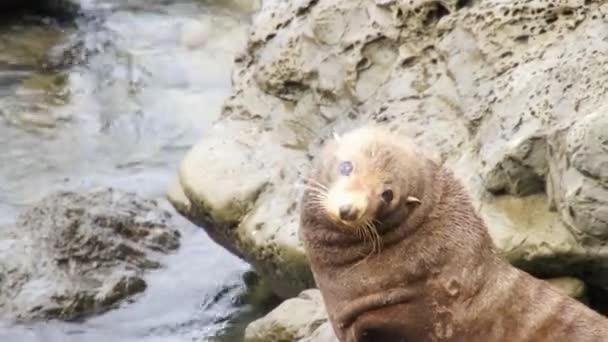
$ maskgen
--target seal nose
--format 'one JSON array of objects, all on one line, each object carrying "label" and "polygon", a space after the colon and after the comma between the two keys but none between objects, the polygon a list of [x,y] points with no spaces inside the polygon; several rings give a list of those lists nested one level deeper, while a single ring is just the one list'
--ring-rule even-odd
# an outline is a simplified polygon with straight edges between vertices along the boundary
[{"label": "seal nose", "polygon": [[356,217],[357,211],[355,210],[351,204],[346,204],[339,207],[339,214],[341,219],[348,221],[354,220]]}]

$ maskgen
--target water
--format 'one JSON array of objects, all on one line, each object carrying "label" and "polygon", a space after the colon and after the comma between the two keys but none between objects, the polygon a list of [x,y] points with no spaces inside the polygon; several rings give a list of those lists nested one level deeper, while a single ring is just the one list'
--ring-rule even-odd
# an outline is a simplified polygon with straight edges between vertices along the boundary
[{"label": "water", "polygon": [[[164,199],[166,189],[187,149],[204,135],[211,122],[218,117],[223,100],[230,93],[230,76],[233,57],[245,43],[250,12],[241,6],[247,2],[235,2],[228,6],[203,1],[110,0],[104,1],[83,1],[84,15],[73,23],[58,23],[45,17],[0,18],[0,225],[12,223],[18,213],[52,191],[109,186],[138,193],[146,197]],[[256,315],[254,308],[233,303],[244,291],[242,275],[249,267],[209,240],[202,230],[182,220],[183,236],[180,251],[165,260],[167,268],[148,274],[148,289],[132,303],[126,303],[119,309],[77,324],[53,322],[28,326],[13,326],[0,322],[0,341],[147,341],[208,341],[214,336],[224,336],[222,340],[237,340],[243,323]]]}]

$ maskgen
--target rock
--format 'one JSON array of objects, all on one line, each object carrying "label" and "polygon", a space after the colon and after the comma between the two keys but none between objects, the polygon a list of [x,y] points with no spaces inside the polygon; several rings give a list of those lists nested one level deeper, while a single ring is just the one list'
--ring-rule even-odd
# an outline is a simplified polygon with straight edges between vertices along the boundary
[{"label": "rock", "polygon": [[608,107],[605,106],[577,121],[567,128],[557,129],[550,142],[550,176],[548,181],[550,199],[564,221],[578,239],[582,240],[585,244],[602,246],[608,238]]},{"label": "rock", "polygon": [[36,0],[5,0],[0,3],[0,11],[7,12],[5,11],[27,10],[42,11],[54,14],[59,14],[63,15],[68,14],[73,15],[80,9],[80,0],[46,0],[42,1]]},{"label": "rock", "polygon": [[[244,131],[229,125],[225,130],[216,127],[213,135],[208,135],[202,143],[188,153],[181,166],[179,182],[174,183],[169,196],[176,209],[197,224],[205,227],[210,237],[235,254],[252,263],[261,274],[269,279],[273,289],[284,298],[297,295],[301,288],[313,287],[314,283],[303,249],[297,235],[298,222],[295,213],[297,206],[297,188],[286,186],[297,181],[297,165],[306,163],[304,156],[295,152],[289,157],[292,163],[292,168],[277,168],[281,160],[274,157],[285,158],[285,154],[268,142],[262,145],[267,135],[257,130]],[[285,186],[268,188],[271,181],[280,182]],[[261,146],[270,146],[262,150]]]},{"label": "rock", "polygon": [[18,9],[27,8],[31,6],[35,5],[39,2],[38,1],[31,0],[27,1],[20,0],[22,1],[16,0],[9,0],[7,1],[3,1],[0,7],[0,10],[5,11],[15,10]]},{"label": "rock", "polygon": [[161,267],[160,257],[178,248],[180,233],[169,225],[173,216],[152,200],[145,200],[131,193],[124,193],[110,188],[86,193],[62,192],[48,196],[35,206],[20,215],[14,229],[3,229],[0,241],[0,318],[22,321],[48,319],[75,320],[108,310],[146,289],[146,283],[143,277],[145,271]]},{"label": "rock", "polygon": [[244,342],[248,342],[321,342],[338,342],[334,334],[326,314],[320,292],[317,290],[304,290],[300,295],[284,302],[264,317],[249,324],[245,332]]},{"label": "rock", "polygon": [[546,281],[555,286],[562,291],[568,295],[582,302],[587,303],[587,292],[585,283],[578,279],[570,277],[561,277],[559,278],[547,279]]},{"label": "rock", "polygon": [[[602,39],[608,27],[608,5],[580,0],[511,2],[497,1],[381,1],[305,0],[294,2],[267,2],[256,15],[246,49],[237,57],[233,78],[233,95],[226,100],[220,120],[183,160],[170,199],[180,213],[206,230],[220,244],[249,262],[264,276],[270,278],[274,291],[286,299],[314,285],[297,233],[300,184],[320,144],[334,132],[369,122],[378,122],[408,135],[447,164],[463,179],[502,253],[515,265],[544,278],[570,276],[608,289],[608,267],[604,207],[605,178],[601,167],[606,155],[601,127],[606,116],[599,106],[608,101],[608,43]],[[595,127],[589,125],[594,119],[601,123]]]}]

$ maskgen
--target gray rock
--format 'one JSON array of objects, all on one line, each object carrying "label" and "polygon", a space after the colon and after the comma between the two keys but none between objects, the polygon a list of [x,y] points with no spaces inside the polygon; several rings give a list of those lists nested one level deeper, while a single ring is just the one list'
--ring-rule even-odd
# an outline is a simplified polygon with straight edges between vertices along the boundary
[{"label": "gray rock", "polygon": [[55,318],[65,320],[78,319],[113,308],[146,288],[146,283],[143,277],[145,271],[161,267],[160,257],[179,247],[179,232],[170,227],[171,214],[159,206],[156,201],[143,199],[133,194],[110,189],[82,193],[62,192],[51,195],[21,215],[13,229],[3,229],[0,241],[0,318],[22,321]]},{"label": "gray rock", "polygon": [[283,341],[298,342],[338,342],[329,323],[320,292],[317,290],[304,290],[300,295],[284,302],[264,317],[257,320],[249,324],[245,332],[244,342],[279,342]]},{"label": "gray rock", "polygon": [[542,277],[574,276],[608,289],[608,249],[601,244],[606,242],[602,165],[603,147],[598,143],[584,152],[565,147],[570,135],[585,136],[578,145],[601,139],[600,127],[594,131],[571,123],[604,115],[596,109],[608,100],[608,43],[602,39],[608,28],[608,5],[580,0],[555,2],[542,0],[507,3],[503,1],[304,1],[266,3],[255,17],[247,46],[236,60],[233,81],[234,94],[226,100],[221,119],[183,161],[169,198],[180,213],[204,228],[218,242],[253,265],[264,276],[270,279],[274,290],[283,297],[290,297],[314,285],[297,233],[300,184],[318,147],[334,130],[340,131],[374,120],[413,137],[415,141],[453,168],[469,189],[498,246],[512,263]]},{"label": "gray rock", "polygon": [[575,122],[570,127],[557,129],[551,140],[550,149],[551,163],[549,180],[550,198],[557,211],[561,214],[563,220],[575,235],[579,239],[588,245],[599,246],[603,245],[608,238],[608,107],[603,107]]},{"label": "gray rock", "polygon": [[584,303],[588,303],[587,294],[586,284],[580,280],[576,278],[568,277],[562,277],[558,278],[554,278],[545,280],[557,288],[565,293],[569,296],[578,300]]}]

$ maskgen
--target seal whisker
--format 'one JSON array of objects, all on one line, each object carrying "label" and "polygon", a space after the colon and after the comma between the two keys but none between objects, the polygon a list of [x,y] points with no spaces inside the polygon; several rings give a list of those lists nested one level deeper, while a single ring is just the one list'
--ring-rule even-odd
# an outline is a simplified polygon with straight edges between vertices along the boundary
[{"label": "seal whisker", "polygon": [[381,251],[381,239],[379,234],[373,222],[373,220],[368,219],[365,223],[365,227],[367,232],[368,232],[370,238],[369,238],[372,245],[372,250],[370,254],[380,253]]},{"label": "seal whisker", "polygon": [[370,255],[375,253],[376,249],[376,237],[375,237],[373,229],[368,220],[365,223],[365,230],[366,230],[369,237],[369,241],[371,244],[371,251]]},{"label": "seal whisker", "polygon": [[380,254],[382,250],[382,242],[381,237],[374,223],[372,222],[370,222],[370,230],[373,232],[374,238],[376,242],[377,253]]},{"label": "seal whisker", "polygon": [[311,190],[310,197],[315,198],[326,198],[328,195],[328,193],[319,189],[309,189]]},{"label": "seal whisker", "polygon": [[324,204],[324,201],[328,198],[326,197],[320,197],[316,198],[310,198],[309,203],[322,204]]},{"label": "seal whisker", "polygon": [[325,194],[320,194],[316,195],[311,195],[311,196],[308,201],[308,203],[312,203],[320,205],[323,205],[325,200],[327,199],[327,195]]},{"label": "seal whisker", "polygon": [[311,191],[309,194],[307,201],[310,202],[322,204],[323,202],[327,200],[328,196],[329,195],[325,192],[321,191],[317,189],[310,189]]},{"label": "seal whisker", "polygon": [[328,188],[323,185],[319,183],[320,184],[312,183],[308,183],[302,182],[304,183],[296,183],[296,186],[300,188],[308,189],[309,190],[313,190],[319,192],[328,192]]},{"label": "seal whisker", "polygon": [[366,228],[368,231],[370,235],[370,240],[372,248],[370,255],[375,253],[377,250],[377,237],[375,233],[375,230],[370,221],[368,220],[366,223]]},{"label": "seal whisker", "polygon": [[375,248],[375,244],[373,234],[368,223],[370,221],[364,221],[359,227],[366,237],[363,241],[368,241],[370,242],[372,246],[372,251],[369,253],[361,255],[364,256],[361,260],[354,264],[354,266],[358,265],[367,261],[374,253]]},{"label": "seal whisker", "polygon": [[313,185],[302,185],[302,186],[304,189],[312,191],[316,193],[327,193],[327,190],[322,188],[317,187]]},{"label": "seal whisker", "polygon": [[367,226],[366,225],[362,225],[362,229],[364,233],[365,231],[366,241],[372,242],[372,236]]},{"label": "seal whisker", "polygon": [[[305,185],[313,185],[318,186],[318,187],[323,189],[328,190],[327,186],[326,186],[318,181],[314,179],[310,178],[304,178],[302,179],[306,182]],[[312,184],[308,184],[309,181]]]},{"label": "seal whisker", "polygon": [[359,238],[360,239],[364,241],[366,240],[366,238],[365,231],[361,228],[363,227],[358,227],[357,230],[357,234]]},{"label": "seal whisker", "polygon": [[361,231],[364,233],[365,237],[364,242],[371,242],[372,237],[366,224],[363,221],[360,226]]},{"label": "seal whisker", "polygon": [[320,200],[311,200],[313,201],[309,201],[308,204],[313,205],[320,206],[322,208],[326,208],[323,206],[323,202]]},{"label": "seal whisker", "polygon": [[362,236],[362,232],[359,226],[356,226],[355,228],[355,232],[358,238],[360,239],[364,239],[363,234]]},{"label": "seal whisker", "polygon": [[363,224],[356,226],[356,229],[361,238],[362,241],[368,241],[370,237],[369,236],[368,232]]},{"label": "seal whisker", "polygon": [[326,209],[322,203],[309,202],[306,204],[306,208],[309,209],[322,211]]}]

